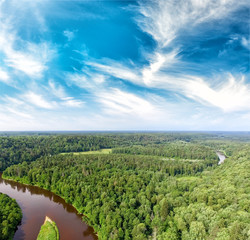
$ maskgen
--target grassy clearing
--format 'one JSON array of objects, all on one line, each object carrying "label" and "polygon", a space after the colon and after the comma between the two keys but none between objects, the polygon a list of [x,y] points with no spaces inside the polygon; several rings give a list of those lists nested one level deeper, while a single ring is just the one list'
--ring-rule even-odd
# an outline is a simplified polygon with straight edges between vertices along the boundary
[{"label": "grassy clearing", "polygon": [[59,240],[59,232],[55,222],[51,220],[51,219],[46,216],[45,222],[44,223],[41,227],[41,229],[38,235],[37,240]]},{"label": "grassy clearing", "polygon": [[176,160],[180,161],[197,162],[203,161],[205,160],[199,159],[181,159],[167,158],[161,158],[161,160],[166,161],[178,161]]},{"label": "grassy clearing", "polygon": [[93,151],[78,152],[60,153],[64,155],[67,154],[71,154],[73,153],[75,155],[90,154],[108,154],[112,152],[112,149],[99,149],[101,150]]},{"label": "grassy clearing", "polygon": [[186,176],[182,177],[182,176],[176,179],[179,181],[186,181],[184,182],[191,181],[197,181],[201,178],[200,177],[192,176]]}]

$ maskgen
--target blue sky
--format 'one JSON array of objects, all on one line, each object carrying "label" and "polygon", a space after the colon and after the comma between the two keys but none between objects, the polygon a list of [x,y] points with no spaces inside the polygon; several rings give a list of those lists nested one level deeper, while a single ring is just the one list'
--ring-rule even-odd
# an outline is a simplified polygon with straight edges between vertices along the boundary
[{"label": "blue sky", "polygon": [[250,76],[249,72],[250,62],[250,5],[248,0],[170,0],[124,1],[48,0],[0,0],[0,131],[13,130],[197,130],[243,130],[250,131]]}]

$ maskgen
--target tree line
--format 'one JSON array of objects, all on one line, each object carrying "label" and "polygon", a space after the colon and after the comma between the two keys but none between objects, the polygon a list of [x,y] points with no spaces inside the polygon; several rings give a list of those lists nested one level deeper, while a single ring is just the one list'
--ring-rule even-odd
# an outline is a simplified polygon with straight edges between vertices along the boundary
[{"label": "tree line", "polygon": [[215,152],[212,148],[208,146],[204,146],[197,143],[193,143],[181,141],[177,141],[165,144],[151,145],[143,146],[139,145],[135,145],[127,147],[114,148],[111,153],[120,153],[140,155],[148,155],[161,156],[169,158],[184,159],[194,159],[213,160],[217,160],[218,158]]},{"label": "tree line", "polygon": [[[157,146],[158,151],[162,151],[160,145],[164,145],[165,149],[172,141],[184,141],[187,143],[198,139],[202,139],[202,137],[211,138],[213,135],[178,133],[172,134],[174,133],[133,133],[135,134],[124,133],[118,134],[105,133],[101,134],[93,134],[71,135],[50,135],[4,136],[0,137],[0,171],[2,171],[11,165],[20,163],[24,161],[31,162],[42,156],[48,155],[52,155],[65,152],[78,152],[96,150],[107,148],[134,147],[134,145],[145,146],[149,149],[151,144],[151,149]],[[203,150],[198,148],[193,150],[193,154],[198,150],[200,155]],[[175,153],[175,155],[181,158],[181,154]],[[197,156],[190,156],[190,158],[200,157],[196,155]],[[213,153],[210,148],[210,156]],[[202,159],[205,156],[199,155]],[[122,151],[117,149],[114,151]],[[212,159],[213,157],[208,159]]]}]

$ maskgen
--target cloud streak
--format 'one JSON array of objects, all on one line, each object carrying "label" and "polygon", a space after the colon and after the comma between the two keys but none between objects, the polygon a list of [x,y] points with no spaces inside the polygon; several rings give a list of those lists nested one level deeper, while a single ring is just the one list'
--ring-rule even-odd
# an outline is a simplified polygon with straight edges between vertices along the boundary
[{"label": "cloud streak", "polygon": [[55,49],[52,48],[48,42],[35,43],[24,40],[19,37],[15,26],[21,23],[13,22],[13,16],[10,16],[1,10],[1,8],[4,9],[4,4],[8,4],[4,1],[0,3],[0,51],[3,55],[3,61],[5,65],[11,68],[15,71],[22,72],[28,76],[32,78],[42,78],[43,74],[47,69],[47,63],[51,60],[55,53]]},{"label": "cloud streak", "polygon": [[24,73],[30,77],[37,78],[42,77],[43,72],[47,69],[46,64],[51,58],[54,53],[50,48],[47,43],[37,44],[25,43],[21,44],[26,47],[24,51],[19,50],[19,51],[14,48],[15,43],[18,39],[15,34],[8,32],[2,28],[0,31],[0,50],[4,55],[4,61],[7,66]]},{"label": "cloud streak", "polygon": [[[174,43],[180,31],[184,30],[188,31],[194,27],[205,22],[223,18],[240,7],[247,5],[247,1],[243,0],[237,1],[230,0],[226,1],[222,0],[216,1],[200,1],[196,0],[182,1],[181,2],[160,0],[158,1],[140,1],[139,11],[141,15],[136,20],[141,29],[152,36],[158,44],[154,53],[148,55],[148,66],[138,66],[128,63],[122,64],[115,61],[104,59],[98,62],[97,60],[84,63],[100,73],[125,80],[149,89],[154,88],[175,92],[196,101],[205,106],[213,106],[218,108],[225,112],[229,112],[250,110],[250,99],[249,95],[250,89],[250,85],[246,82],[243,74],[237,79],[228,72],[216,74],[217,76],[204,77],[193,75],[188,75],[184,72],[179,71],[176,75],[170,72],[186,64],[179,55],[181,51],[182,46]],[[242,45],[248,48],[248,40],[242,37]],[[220,84],[211,84],[215,78],[220,79]],[[171,47],[172,51],[166,50],[167,47]]]},{"label": "cloud streak", "polygon": [[26,102],[34,105],[35,106],[39,107],[40,108],[48,109],[52,109],[56,108],[57,105],[56,102],[50,102],[45,99],[42,95],[34,93],[35,92],[29,92],[25,94],[24,93],[23,97]]},{"label": "cloud streak", "polygon": [[[151,35],[155,39],[159,46],[161,48],[165,47],[171,43],[176,37],[181,30],[187,29],[191,29],[197,25],[207,21],[224,17],[241,6],[248,5],[248,1],[244,0],[234,1],[236,0],[188,0],[170,1],[162,0],[154,1],[148,0],[150,1],[139,1],[139,9],[141,16],[136,19],[138,24],[142,30]],[[137,12],[139,10],[135,8]]]},{"label": "cloud streak", "polygon": [[108,90],[110,91],[106,91],[98,92],[96,93],[97,97],[97,101],[101,103],[105,109],[106,112],[112,115],[128,114],[131,115],[142,117],[147,117],[152,116],[152,115],[155,110],[155,106],[154,108],[153,104],[148,101],[133,94],[122,91],[116,88],[112,88]]},{"label": "cloud streak", "polygon": [[3,70],[0,68],[0,81],[7,84],[10,82],[10,77],[7,72]]}]

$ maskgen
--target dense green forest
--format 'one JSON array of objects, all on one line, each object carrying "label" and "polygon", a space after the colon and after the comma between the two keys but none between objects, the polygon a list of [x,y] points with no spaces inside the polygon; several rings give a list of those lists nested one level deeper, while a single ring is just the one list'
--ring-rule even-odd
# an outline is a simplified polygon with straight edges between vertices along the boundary
[{"label": "dense green forest", "polygon": [[[2,171],[11,165],[20,163],[24,161],[31,162],[44,155],[52,155],[64,152],[78,152],[103,149],[106,148],[114,148],[140,146],[147,146],[152,148],[157,145],[157,149],[164,155],[164,151],[167,150],[174,154],[170,155],[181,158],[181,154],[189,158],[197,158],[195,157],[214,159],[216,158],[215,154],[209,147],[201,147],[198,141],[208,139],[214,138],[217,136],[213,134],[202,134],[180,133],[156,133],[152,134],[148,133],[137,133],[133,134],[125,133],[115,134],[108,133],[98,134],[87,134],[79,135],[75,134],[69,135],[29,135],[25,136],[14,135],[0,136],[0,171]],[[181,152],[177,152],[173,149],[178,145],[169,143],[178,142],[179,149],[181,149],[181,141],[185,143],[186,147],[196,155],[190,156],[189,152],[185,148],[185,153]],[[192,141],[197,141],[193,143],[192,147],[187,144]],[[206,150],[203,156],[203,150]],[[120,149],[116,149],[117,152]]]},{"label": "dense green forest", "polygon": [[0,171],[4,170],[5,168],[14,164],[20,163],[24,161],[29,162],[33,161],[42,156],[47,155],[55,154],[63,152],[75,152],[93,150],[97,150],[102,148],[106,148],[110,147],[114,145],[114,139],[110,139],[109,137],[95,136],[62,136],[20,136],[4,137],[0,137]]},{"label": "dense green forest", "polygon": [[8,240],[13,238],[16,229],[18,224],[21,222],[22,217],[22,213],[20,208],[14,199],[12,199],[8,196],[5,194],[0,193],[0,240]]},{"label": "dense green forest", "polygon": [[138,145],[126,147],[114,148],[111,153],[122,153],[140,155],[147,155],[162,156],[170,158],[181,159],[214,159],[214,160],[218,159],[218,158],[215,152],[210,147],[192,143],[180,141],[177,141],[166,144],[148,145],[146,146]]},{"label": "dense green forest", "polygon": [[[98,133],[99,134],[67,135],[56,135],[6,136],[0,137],[0,157],[3,169],[9,166],[4,172],[3,176],[27,184],[36,185],[54,192],[76,207],[78,211],[87,217],[83,218],[97,231],[99,239],[131,239],[142,240],[146,239],[173,240],[246,240],[250,238],[250,142],[249,135],[232,134],[186,133]],[[112,154],[83,154],[77,155],[69,152],[78,152],[112,148]],[[228,157],[222,165],[218,166],[218,158],[215,151],[224,152]],[[57,154],[66,152],[69,154]]]},{"label": "dense green forest", "polygon": [[[247,141],[241,142],[234,140],[200,136],[184,134],[173,137],[168,135],[140,134],[126,134],[115,136],[109,135],[106,145],[98,145],[99,148],[114,147],[111,154],[93,154],[75,155],[47,154],[29,164],[25,161],[18,165],[13,165],[5,170],[4,176],[26,184],[36,185],[49,190],[61,196],[69,203],[73,204],[79,212],[86,215],[85,219],[98,233],[99,239],[133,239],[142,240],[146,239],[195,240],[209,239],[224,240],[246,240],[250,238],[250,198],[250,173],[250,146]],[[216,159],[215,150],[224,151],[229,157],[222,166],[217,166],[218,159]],[[56,136],[60,141],[69,137],[63,136]],[[90,138],[99,139],[105,136],[90,136]],[[80,138],[79,136],[70,136],[69,138]],[[231,145],[233,151],[229,151]]]}]

